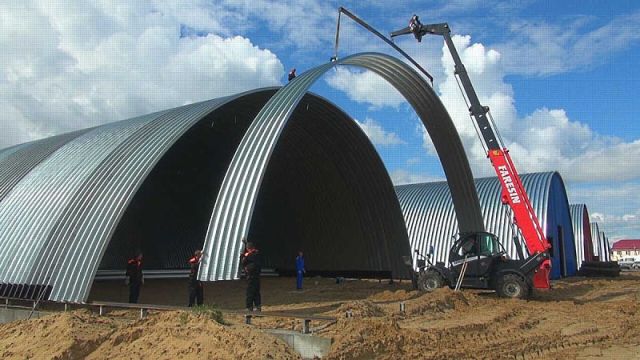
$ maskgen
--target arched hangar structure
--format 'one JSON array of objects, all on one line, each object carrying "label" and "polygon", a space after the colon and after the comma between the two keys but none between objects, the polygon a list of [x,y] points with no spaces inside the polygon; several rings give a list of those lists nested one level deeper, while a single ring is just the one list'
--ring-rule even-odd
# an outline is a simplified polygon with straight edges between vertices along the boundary
[{"label": "arched hangar structure", "polygon": [[604,232],[600,228],[599,223],[595,222],[590,223],[591,235],[592,242],[594,254],[594,260],[605,262],[610,260],[610,247],[608,241]]},{"label": "arched hangar structure", "polygon": [[587,207],[585,204],[571,204],[570,206],[575,239],[576,255],[577,265],[578,271],[581,267],[583,262],[588,261],[593,261],[594,254],[594,250],[591,230],[590,219]]},{"label": "arched hangar structure", "polygon": [[85,302],[98,268],[120,268],[132,251],[145,251],[145,268],[168,269],[183,268],[190,252],[204,244],[206,255],[199,277],[203,280],[235,279],[238,275],[237,257],[242,247],[241,239],[247,235],[262,247],[267,266],[287,268],[296,249],[302,248],[314,254],[308,258],[309,267],[324,270],[388,271],[400,276],[405,270],[400,256],[410,254],[405,225],[390,179],[376,152],[360,128],[340,110],[319,97],[306,94],[307,88],[323,73],[338,64],[366,67],[388,79],[413,105],[433,139],[450,184],[462,231],[482,231],[483,225],[469,166],[456,130],[434,92],[420,76],[402,62],[382,54],[359,54],[310,70],[280,90],[264,89],[194,104],[0,150],[0,296],[43,297],[54,301]]},{"label": "arched hangar structure", "polygon": [[[430,246],[434,247],[435,261],[448,262],[449,251],[456,233],[456,210],[451,206],[450,195],[446,182],[415,184],[397,186],[396,190],[405,219],[412,250],[417,250],[422,254],[427,254]],[[573,229],[565,187],[561,176],[556,172],[522,174],[523,184],[531,200],[536,214],[546,235],[552,244],[552,278],[575,275],[577,271]],[[519,257],[514,240],[515,227],[512,223],[509,207],[502,204],[500,184],[496,177],[476,179],[476,186],[487,231],[497,235],[509,255],[514,258]],[[522,244],[523,251],[526,255],[526,246]]]},{"label": "arched hangar structure", "polygon": [[[257,192],[272,152],[299,101],[314,82],[335,65],[348,65],[366,68],[381,76],[397,89],[408,101],[421,119],[431,138],[442,164],[451,192],[451,199],[455,208],[460,231],[484,231],[484,226],[469,164],[457,131],[446,110],[433,90],[423,78],[407,65],[393,57],[375,53],[362,53],[316,67],[299,76],[273,96],[254,120],[243,139],[232,161],[219,193],[214,209],[204,250],[211,255],[200,268],[200,278],[207,280],[227,279],[236,276],[239,266],[237,259],[242,249],[242,239],[248,234]],[[381,256],[392,256],[393,252],[382,252]],[[394,261],[389,258],[385,261]]]}]

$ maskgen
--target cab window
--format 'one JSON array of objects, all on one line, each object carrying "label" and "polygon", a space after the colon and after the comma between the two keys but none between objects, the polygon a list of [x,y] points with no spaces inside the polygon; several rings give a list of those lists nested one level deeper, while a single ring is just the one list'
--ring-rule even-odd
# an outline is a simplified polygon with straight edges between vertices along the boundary
[{"label": "cab window", "polygon": [[496,237],[490,234],[478,234],[479,249],[479,255],[490,256],[494,255],[500,252],[499,245]]},{"label": "cab window", "polygon": [[469,237],[460,242],[460,246],[457,252],[457,254],[461,257],[477,255],[477,248],[476,241],[475,237]]}]

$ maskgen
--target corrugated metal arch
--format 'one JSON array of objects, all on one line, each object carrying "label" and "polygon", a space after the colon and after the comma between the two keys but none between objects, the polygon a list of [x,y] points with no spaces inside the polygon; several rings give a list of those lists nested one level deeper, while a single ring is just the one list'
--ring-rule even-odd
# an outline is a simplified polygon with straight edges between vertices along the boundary
[{"label": "corrugated metal arch", "polygon": [[58,149],[74,139],[90,130],[90,128],[47,138],[29,143],[17,145],[0,151],[0,201],[2,201],[18,182],[34,168]]},{"label": "corrugated metal arch", "polygon": [[[37,290],[32,285],[48,285],[50,291],[49,300],[78,302],[85,300],[102,255],[126,205],[155,164],[177,139],[207,114],[232,100],[255,93],[274,92],[273,87],[203,102],[64,135],[25,147],[23,152],[40,154],[48,150],[47,157],[34,166],[28,165],[32,156],[27,156],[22,168],[32,167],[0,203],[0,278],[3,283],[14,285],[4,290],[8,296],[30,296],[28,292]],[[5,158],[18,154],[18,150]]]},{"label": "corrugated metal arch", "polygon": [[[435,261],[448,262],[449,250],[456,235],[456,221],[447,182],[438,182],[395,186],[406,222],[412,250],[416,250],[425,255],[430,246],[434,247]],[[550,238],[557,253],[552,252],[553,278],[575,275],[576,271],[575,249],[574,238],[567,197],[562,179],[557,172],[522,174],[523,183],[546,235]],[[497,234],[511,257],[517,257],[517,251],[513,240],[515,227],[511,225],[510,209],[500,202],[500,185],[496,177],[477,179],[475,182],[487,231]],[[559,244],[558,237],[563,237],[563,242]],[[558,226],[561,226],[562,234],[559,234]]]},{"label": "corrugated metal arch", "polygon": [[[249,100],[259,104],[258,110],[277,89],[263,89],[165,111],[90,129],[51,152],[47,158],[32,168],[0,203],[0,280],[7,286],[0,286],[2,296],[36,297],[45,286],[47,290],[45,298],[56,301],[80,302],[85,300],[99,264],[125,210],[140,187],[155,166],[184,134],[196,124],[209,126],[209,122],[199,123],[224,105],[236,112],[243,110]],[[357,220],[376,228],[377,238],[388,240],[378,247],[379,240],[370,243],[372,259],[365,260],[382,268],[400,259],[399,253],[409,251],[403,219],[390,179],[373,147],[359,127],[342,111],[319,97],[308,95],[311,99],[303,100],[307,108],[301,110],[314,114],[312,127],[299,126],[299,121],[287,130],[297,133],[286,140],[326,143],[340,141],[341,145],[330,149],[334,158],[343,158],[341,167],[363,158],[373,161],[357,163],[348,171],[351,176],[356,172],[371,174],[379,185],[367,186],[349,183],[345,190],[359,192],[361,198],[374,193],[378,205],[363,204],[362,218]],[[319,124],[333,128],[326,134],[306,133]],[[328,252],[317,257],[329,264],[334,253]],[[0,152],[0,159],[5,158],[3,154],[16,153],[20,150],[11,148]],[[27,144],[18,148],[26,150],[34,144]],[[347,153],[339,153],[340,149],[347,149]],[[348,173],[335,174],[338,178]],[[315,169],[308,169],[311,176]]]},{"label": "corrugated metal arch", "polygon": [[[211,281],[237,278],[239,273],[238,257],[242,249],[241,240],[247,236],[258,191],[271,155],[290,116],[309,87],[320,77],[336,65],[348,65],[366,68],[381,76],[397,89],[415,109],[431,137],[440,159],[452,193],[452,200],[457,211],[458,223],[461,231],[484,231],[479,203],[467,158],[457,132],[446,110],[433,90],[422,77],[406,64],[388,55],[373,53],[364,53],[350,56],[335,62],[322,65],[305,72],[276,93],[260,112],[249,128],[236,152],[224,180],[215,205],[205,244],[205,251],[209,256],[204,258],[199,275],[199,279]],[[396,262],[401,259],[389,259]]]},{"label": "corrugated metal arch", "polygon": [[575,240],[577,264],[579,269],[584,261],[593,261],[593,244],[589,216],[587,206],[584,204],[571,204],[570,206],[574,232]]},{"label": "corrugated metal arch", "polygon": [[594,254],[593,252],[594,257],[598,257],[599,261],[604,261],[602,255],[601,248],[600,243],[601,245],[601,233],[598,222],[591,222],[590,225],[592,243]]}]

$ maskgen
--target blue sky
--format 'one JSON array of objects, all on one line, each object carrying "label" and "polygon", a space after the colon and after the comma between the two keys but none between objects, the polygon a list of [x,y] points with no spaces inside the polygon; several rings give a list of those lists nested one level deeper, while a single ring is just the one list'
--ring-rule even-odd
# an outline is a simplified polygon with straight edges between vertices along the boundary
[{"label": "blue sky", "polygon": [[[295,66],[299,73],[326,61],[332,56],[337,8],[342,4],[384,33],[406,26],[410,15],[417,12],[424,23],[447,22],[452,26],[455,41],[483,103],[489,105],[520,172],[557,170],[564,177],[571,202],[586,202],[593,216],[612,239],[640,237],[640,123],[636,120],[635,95],[640,91],[640,5],[634,1],[494,1],[490,0],[416,1],[264,1],[152,1],[132,5],[130,1],[108,0],[90,3],[76,1],[32,1],[0,4],[0,61],[3,71],[0,79],[1,147],[262,86],[285,84],[287,71]],[[371,74],[354,69],[341,69],[329,74],[312,89],[342,107],[361,124],[376,146],[396,183],[443,179],[441,168],[414,112],[393,89]],[[491,175],[493,170],[483,155],[451,73],[451,64],[440,37],[426,37],[420,45],[408,36],[396,42],[435,76],[434,87],[457,124],[476,176]],[[342,26],[339,56],[362,51],[394,52],[348,20]]]}]

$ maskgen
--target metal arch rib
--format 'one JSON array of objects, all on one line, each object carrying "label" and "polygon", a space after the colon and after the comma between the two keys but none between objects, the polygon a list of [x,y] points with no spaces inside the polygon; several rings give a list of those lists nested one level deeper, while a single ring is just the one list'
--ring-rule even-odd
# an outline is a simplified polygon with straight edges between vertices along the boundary
[{"label": "metal arch rib", "polygon": [[582,262],[591,260],[592,252],[591,248],[587,248],[588,244],[591,240],[591,233],[587,206],[584,204],[571,204],[570,206],[571,216],[573,224],[577,262],[578,270],[581,266]]},{"label": "metal arch rib", "polygon": [[312,84],[337,64],[362,67],[377,73],[398,89],[415,110],[432,138],[450,187],[460,231],[483,231],[484,227],[479,202],[468,161],[458,134],[446,110],[433,90],[422,77],[407,65],[391,56],[375,53],[363,53],[344,58],[338,61],[319,66],[304,73],[277,92],[262,109],[251,124],[234,155],[219,192],[210,221],[204,248],[206,256],[200,269],[199,278],[206,281],[233,279],[238,277],[238,259],[242,246],[241,241],[248,233],[256,197],[270,158],[282,132],[297,105]]}]

